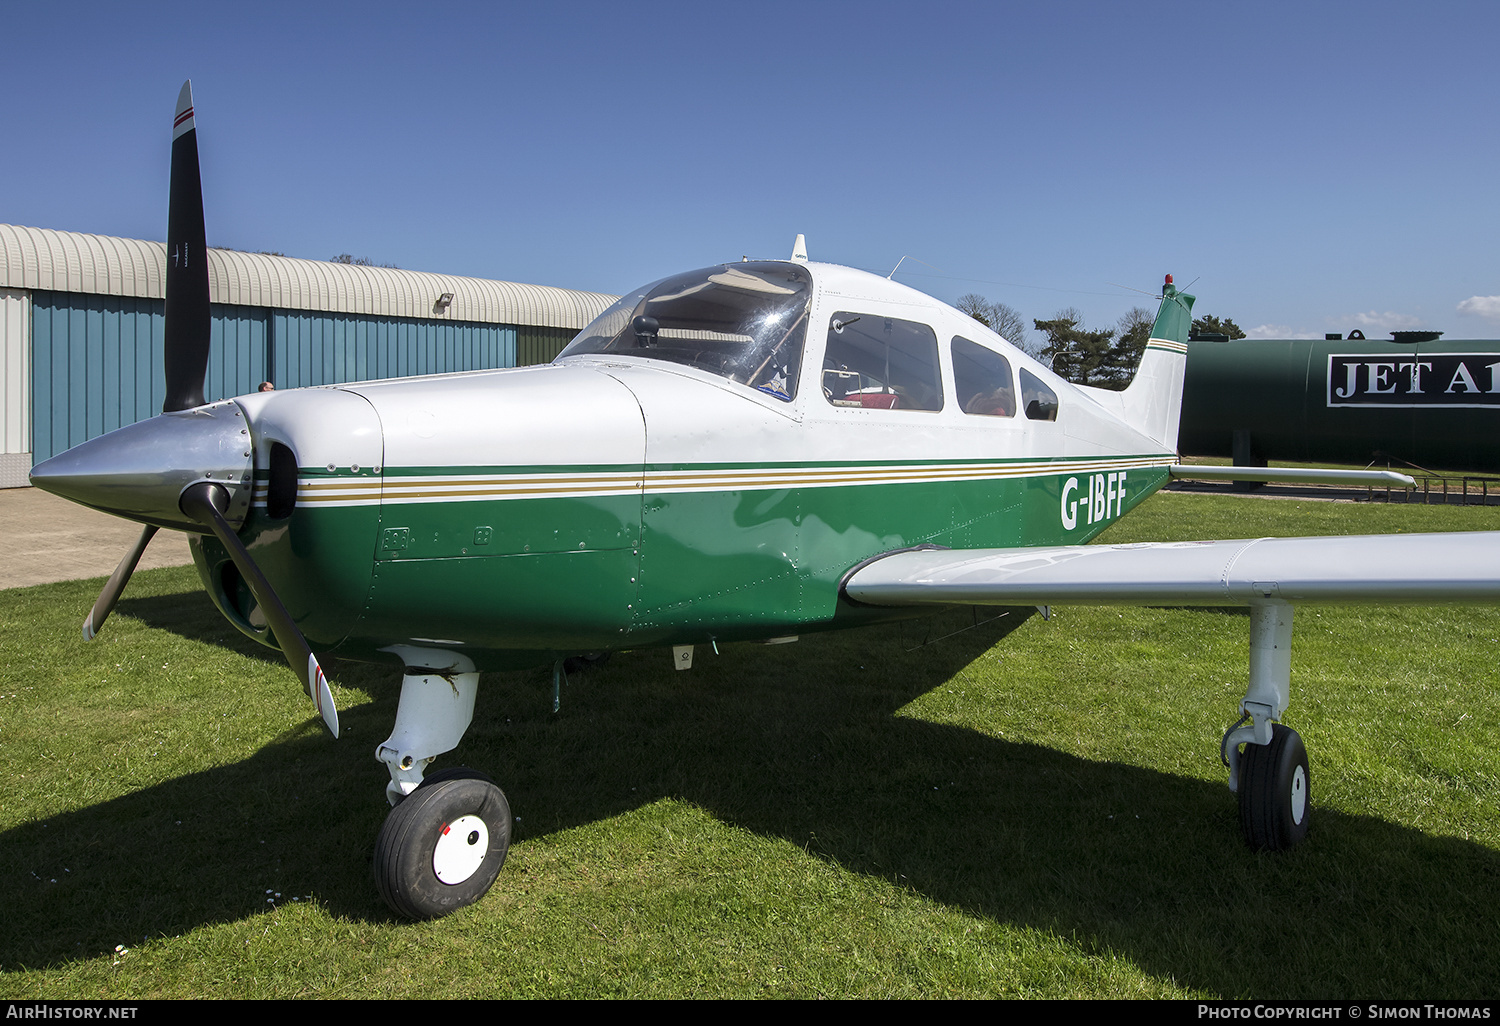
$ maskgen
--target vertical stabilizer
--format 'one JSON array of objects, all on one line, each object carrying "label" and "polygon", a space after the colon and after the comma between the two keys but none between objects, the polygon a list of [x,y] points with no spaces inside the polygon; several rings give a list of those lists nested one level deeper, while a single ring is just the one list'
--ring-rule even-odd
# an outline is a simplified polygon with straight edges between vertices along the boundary
[{"label": "vertical stabilizer", "polygon": [[1164,449],[1175,451],[1177,446],[1188,337],[1192,322],[1191,310],[1196,297],[1176,291],[1171,275],[1166,275],[1161,304],[1140,364],[1130,386],[1121,393],[1122,406],[1121,415],[1126,422],[1161,443]]}]

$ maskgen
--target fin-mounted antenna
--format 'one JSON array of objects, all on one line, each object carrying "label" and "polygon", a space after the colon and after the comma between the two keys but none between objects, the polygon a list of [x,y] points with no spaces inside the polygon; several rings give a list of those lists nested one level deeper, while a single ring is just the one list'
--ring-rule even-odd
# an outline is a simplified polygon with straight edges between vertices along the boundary
[{"label": "fin-mounted antenna", "polygon": [[792,253],[790,258],[792,262],[807,263],[808,259],[805,236],[799,232],[795,239]]}]

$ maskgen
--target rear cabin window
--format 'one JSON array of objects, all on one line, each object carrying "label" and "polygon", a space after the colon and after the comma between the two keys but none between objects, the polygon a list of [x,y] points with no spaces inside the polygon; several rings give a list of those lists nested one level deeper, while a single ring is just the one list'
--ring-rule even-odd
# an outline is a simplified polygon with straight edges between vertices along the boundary
[{"label": "rear cabin window", "polygon": [[963,412],[971,415],[1013,417],[1016,411],[1015,394],[1011,366],[1004,356],[961,337],[954,337],[951,342],[956,397]]},{"label": "rear cabin window", "polygon": [[935,411],[943,409],[944,400],[938,366],[938,347],[935,333],[927,324],[851,311],[834,313],[828,331],[821,383],[825,397],[833,406],[869,409]]},{"label": "rear cabin window", "polygon": [[1023,367],[1019,372],[1021,387],[1023,409],[1027,418],[1033,420],[1056,421],[1058,412],[1058,401],[1056,393],[1038,378]]}]

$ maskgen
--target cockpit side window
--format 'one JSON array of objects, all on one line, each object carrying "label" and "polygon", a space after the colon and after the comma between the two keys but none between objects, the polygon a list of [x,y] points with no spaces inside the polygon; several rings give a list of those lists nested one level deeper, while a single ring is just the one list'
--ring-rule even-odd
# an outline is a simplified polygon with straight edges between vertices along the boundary
[{"label": "cockpit side window", "polygon": [[794,397],[802,356],[811,291],[811,277],[804,267],[786,263],[746,262],[722,265],[667,278],[622,297],[578,335],[558,358],[588,353],[619,353],[699,367],[788,402]]},{"label": "cockpit side window", "polygon": [[1016,411],[1014,387],[1010,362],[1002,355],[956,335],[951,342],[955,389],[959,406],[966,414],[1012,418]]},{"label": "cockpit side window", "polygon": [[830,321],[822,377],[823,392],[828,402],[837,407],[934,411],[943,409],[944,398],[939,374],[937,336],[927,324],[865,313],[837,311]]},{"label": "cockpit side window", "polygon": [[1056,393],[1037,377],[1023,367],[1019,370],[1023,407],[1027,418],[1032,420],[1053,421],[1057,419],[1059,405]]}]

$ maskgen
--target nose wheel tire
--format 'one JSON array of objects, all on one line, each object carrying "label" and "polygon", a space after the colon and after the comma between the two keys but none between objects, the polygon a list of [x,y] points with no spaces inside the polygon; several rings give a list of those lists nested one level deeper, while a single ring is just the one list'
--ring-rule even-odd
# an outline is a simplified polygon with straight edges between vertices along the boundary
[{"label": "nose wheel tire", "polygon": [[427,919],[445,915],[479,900],[493,884],[506,858],[511,830],[511,813],[504,793],[490,781],[476,777],[454,777],[427,781],[390,812],[377,838],[374,863],[375,881],[383,899],[396,912],[414,919]]},{"label": "nose wheel tire", "polygon": [[1246,843],[1255,850],[1285,850],[1300,842],[1307,834],[1310,815],[1309,763],[1305,747],[1297,732],[1276,723],[1269,745],[1245,744],[1240,763],[1238,791],[1241,826]]}]

